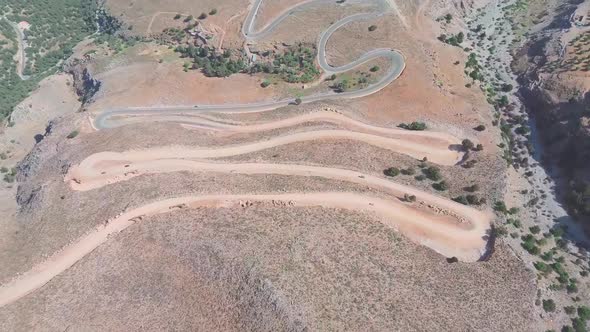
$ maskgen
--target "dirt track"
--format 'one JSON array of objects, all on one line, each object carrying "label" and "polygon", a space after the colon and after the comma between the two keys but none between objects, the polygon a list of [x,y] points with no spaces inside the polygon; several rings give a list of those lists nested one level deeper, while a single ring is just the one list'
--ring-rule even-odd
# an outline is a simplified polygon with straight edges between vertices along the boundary
[{"label": "dirt track", "polygon": [[[460,139],[447,134],[427,131],[419,132],[373,126],[350,119],[337,113],[321,111],[307,114],[283,120],[268,123],[249,125],[229,124],[198,116],[176,115],[155,115],[150,120],[177,122],[187,125],[228,132],[251,133],[290,127],[309,122],[328,122],[343,126],[349,130],[319,130],[311,132],[296,133],[277,137],[265,141],[212,149],[208,148],[201,149],[167,148],[151,150],[147,155],[142,157],[139,151],[132,155],[126,154],[125,158],[138,159],[151,158],[156,154],[160,159],[181,157],[186,158],[217,158],[249,153],[297,142],[303,142],[324,139],[347,139],[359,141],[407,155],[420,160],[425,157],[432,162],[443,165],[454,165],[462,159],[463,153],[459,151]],[[116,120],[123,123],[133,123],[134,117],[125,117]],[[110,154],[108,158],[118,158]]]},{"label": "dirt track", "polygon": [[[262,141],[224,147],[208,148],[166,147],[120,153],[104,152],[94,154],[69,171],[65,178],[73,190],[90,190],[141,175],[182,171],[248,174],[276,174],[294,176],[313,176],[349,182],[382,190],[397,198],[387,199],[347,192],[329,192],[311,193],[303,192],[266,194],[185,196],[153,202],[116,216],[21,276],[0,287],[0,307],[13,302],[39,288],[83,258],[114,235],[147,216],[170,212],[178,209],[202,207],[246,207],[262,202],[291,206],[317,206],[361,211],[377,216],[382,223],[398,230],[411,239],[448,257],[454,256],[463,261],[472,262],[478,260],[486,250],[487,236],[490,226],[490,216],[477,210],[428,193],[395,183],[382,177],[336,168],[286,164],[231,164],[206,160],[249,153],[287,144],[327,139],[346,139],[359,141],[420,159],[426,157],[431,162],[447,165],[455,165],[463,155],[456,147],[460,143],[457,138],[440,133],[426,132],[414,132],[371,126],[334,113],[317,113],[269,123],[250,125],[225,123],[201,113],[219,110],[219,107],[199,108],[198,114],[192,105],[183,111],[193,114],[182,114],[182,107],[167,113],[161,109],[112,111],[104,114],[95,123],[100,130],[102,122],[111,121],[125,124],[147,118],[158,121],[176,121],[183,125],[203,127],[223,133],[256,132],[288,127],[308,122],[332,122],[343,126],[350,130],[321,130],[294,133]],[[352,97],[358,97],[375,92],[397,78],[405,66],[401,65],[389,77],[366,91],[350,93]],[[401,55],[390,50],[377,50],[349,66],[383,54],[396,55],[403,63]],[[267,105],[248,105],[241,108],[251,108],[255,111],[281,106],[283,102],[274,102]],[[405,194],[415,196],[417,202],[404,202]],[[325,98],[318,96],[304,100],[309,102]],[[335,29],[349,21],[334,24]],[[330,33],[326,33],[323,38],[327,39]]]},{"label": "dirt track", "polygon": [[[407,138],[427,138],[439,143],[431,146],[427,152],[433,160],[442,155],[441,162],[455,162],[462,154],[449,149],[449,140],[453,140],[452,136],[429,132],[415,133],[373,126],[350,119],[336,113],[318,112],[276,122],[245,126],[224,124],[211,118],[207,119],[192,118],[192,122],[197,126],[200,121],[234,132],[253,132],[288,126],[304,122],[327,120],[340,123],[372,134],[339,130],[328,130],[304,132],[272,139],[265,141],[215,149],[200,149],[184,147],[165,147],[119,153],[109,152],[98,153],[90,156],[77,166],[70,169],[64,180],[70,183],[71,189],[79,191],[94,189],[137,176],[158,173],[183,171],[237,174],[272,174],[296,176],[318,177],[349,182],[382,190],[397,198],[388,200],[356,193],[338,192],[272,194],[189,196],[153,202],[124,213],[108,221],[23,275],[0,287],[0,307],[27,295],[70,267],[108,239],[110,235],[117,233],[146,216],[169,212],[177,209],[207,206],[236,206],[247,207],[259,202],[269,202],[292,206],[319,206],[369,212],[379,217],[384,224],[397,229],[411,239],[426,246],[448,257],[455,256],[464,261],[477,261],[486,249],[486,237],[491,220],[488,215],[477,210],[410,187],[395,183],[384,178],[348,170],[326,167],[286,164],[264,164],[260,163],[236,164],[210,161],[203,158],[230,156],[266,149],[281,144],[330,138],[342,138],[357,139],[386,149],[408,153],[407,145],[416,145]],[[392,143],[392,138],[374,135],[378,133],[398,135],[398,142]],[[405,194],[416,196],[416,202],[403,202]]]}]

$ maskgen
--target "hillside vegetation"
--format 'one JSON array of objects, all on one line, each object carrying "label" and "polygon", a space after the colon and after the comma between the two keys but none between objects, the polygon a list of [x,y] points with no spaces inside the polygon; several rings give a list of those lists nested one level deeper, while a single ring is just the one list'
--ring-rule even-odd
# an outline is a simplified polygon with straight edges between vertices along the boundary
[{"label": "hillside vegetation", "polygon": [[[0,33],[10,40],[10,44],[4,44],[0,52],[0,120],[7,118],[15,106],[33,90],[41,79],[55,72],[60,61],[71,55],[73,47],[84,38],[96,30],[96,17],[97,4],[95,0],[32,0],[28,1],[14,0],[7,0],[0,2],[0,12],[5,13],[0,25]],[[18,49],[18,45],[16,33],[8,21],[15,23],[26,21],[31,25],[25,36],[27,41],[26,56],[27,61],[23,74],[30,75],[30,80],[23,80],[16,74],[16,63],[12,60]]]}]

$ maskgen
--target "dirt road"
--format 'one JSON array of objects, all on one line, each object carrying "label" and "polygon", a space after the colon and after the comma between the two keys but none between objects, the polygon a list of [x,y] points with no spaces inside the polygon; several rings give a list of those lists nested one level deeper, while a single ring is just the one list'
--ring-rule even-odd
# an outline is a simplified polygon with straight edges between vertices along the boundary
[{"label": "dirt road", "polygon": [[[447,156],[440,161],[455,161],[462,156],[460,152],[450,150],[448,144],[457,140],[446,134],[424,132],[416,133],[374,126],[354,120],[333,112],[316,112],[274,122],[251,125],[228,124],[211,117],[207,119],[192,118],[193,124],[208,123],[220,131],[239,132],[253,132],[289,126],[310,121],[331,121],[360,131],[330,130],[304,132],[242,145],[205,149],[186,147],[162,147],[146,150],[129,151],[120,153],[102,152],[89,156],[77,166],[70,169],[64,179],[74,191],[92,190],[135,177],[158,173],[183,171],[234,174],[269,174],[306,177],[320,177],[332,180],[344,181],[379,190],[396,198],[386,199],[354,192],[323,192],[317,193],[301,192],[260,195],[256,194],[188,196],[152,202],[124,213],[108,221],[77,241],[52,256],[46,261],[7,284],[0,286],[0,307],[13,302],[37,289],[70,267],[107,240],[109,236],[117,233],[148,216],[186,208],[209,206],[246,207],[261,203],[295,206],[317,206],[362,211],[378,216],[383,223],[400,231],[409,238],[430,248],[448,257],[454,256],[466,262],[476,261],[485,253],[490,222],[488,214],[420,190],[393,182],[386,178],[344,169],[291,164],[245,163],[231,163],[217,162],[204,159],[243,154],[297,141],[318,140],[331,137],[357,139],[394,151],[407,151],[413,143],[408,138],[427,138],[440,144],[424,145],[433,160],[438,156]],[[398,142],[392,142],[388,135],[399,135]],[[406,196],[415,196],[415,202],[405,201]]]},{"label": "dirt road", "polygon": [[[366,212],[378,217],[382,223],[398,230],[409,238],[448,257],[454,256],[465,262],[475,262],[486,252],[491,218],[488,214],[429,193],[393,182],[383,177],[338,168],[288,164],[248,163],[231,163],[217,162],[207,159],[240,155],[291,143],[331,139],[343,139],[359,141],[420,159],[427,157],[429,161],[452,166],[461,159],[462,153],[456,147],[460,141],[453,136],[434,132],[414,132],[374,126],[351,119],[337,113],[319,112],[267,123],[251,124],[225,122],[209,115],[215,111],[236,112],[257,112],[276,108],[291,102],[287,100],[245,105],[219,105],[199,107],[180,107],[140,108],[106,111],[93,121],[97,130],[142,121],[172,121],[188,126],[204,127],[222,134],[241,132],[257,132],[289,127],[309,122],[328,122],[337,124],[347,129],[298,132],[249,143],[228,146],[200,148],[188,147],[162,147],[118,153],[106,151],[92,155],[68,171],[64,179],[76,191],[91,190],[136,177],[157,173],[185,171],[233,174],[270,174],[305,177],[320,177],[332,180],[344,181],[379,190],[387,194],[388,199],[354,192],[295,192],[291,193],[187,196],[151,202],[110,219],[75,242],[69,245],[29,271],[0,287],[0,307],[13,302],[39,288],[83,258],[114,235],[148,216],[189,208],[204,207],[226,207],[245,208],[258,204],[272,204],[280,206],[317,206]],[[325,63],[326,70],[331,72],[348,69],[377,57],[389,57],[392,61],[392,69],[382,80],[364,90],[340,94],[339,98],[352,98],[374,93],[393,81],[402,73],[405,64],[400,53],[390,50],[377,50],[369,52],[351,64],[336,68],[329,66],[325,61],[325,52],[322,48],[329,36],[341,26],[356,20],[378,17],[380,13],[352,15],[333,24],[320,38],[320,63]],[[249,15],[244,25],[249,33],[256,15],[255,11]],[[325,94],[305,98],[305,102],[325,99]],[[264,29],[271,29],[285,17],[279,17]],[[258,9],[262,0],[257,0],[254,8]]]}]

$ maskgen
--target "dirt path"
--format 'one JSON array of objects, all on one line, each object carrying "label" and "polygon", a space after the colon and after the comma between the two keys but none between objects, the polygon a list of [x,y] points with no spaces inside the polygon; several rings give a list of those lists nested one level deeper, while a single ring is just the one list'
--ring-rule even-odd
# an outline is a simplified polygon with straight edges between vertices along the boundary
[{"label": "dirt path", "polygon": [[26,44],[25,37],[23,32],[18,25],[10,21],[8,22],[13,28],[17,37],[18,44],[17,47],[17,52],[16,56],[17,64],[16,71],[18,76],[23,80],[27,80],[31,77],[23,74],[26,66]]},{"label": "dirt path", "polygon": [[[209,117],[177,115],[154,115],[153,121],[179,122],[185,125],[189,124],[192,126],[231,133],[252,133],[290,127],[301,124],[313,122],[327,122],[337,124],[349,130],[319,130],[289,134],[257,142],[218,148],[167,148],[151,150],[146,157],[150,158],[155,153],[161,158],[175,158],[181,156],[188,158],[217,158],[249,153],[293,143],[325,139],[348,139],[362,142],[410,156],[416,159],[421,159],[425,157],[431,162],[443,165],[456,165],[462,158],[464,153],[460,151],[461,140],[453,136],[444,133],[427,131],[412,131],[374,126],[354,120],[334,112],[320,111],[268,123],[245,125],[224,123]],[[117,120],[126,123],[133,123],[133,116]],[[138,150],[135,155],[138,159],[143,152]]]},{"label": "dirt path", "polygon": [[[184,171],[232,174],[269,174],[308,177],[317,177],[348,182],[383,191],[398,198],[389,200],[364,194],[348,192],[293,193],[189,196],[153,202],[124,213],[108,221],[24,274],[7,284],[0,286],[0,307],[13,302],[41,287],[57,275],[64,271],[105,242],[113,235],[148,216],[172,211],[177,209],[207,206],[212,207],[246,207],[260,203],[269,203],[280,206],[316,206],[354,210],[371,213],[379,217],[383,223],[400,231],[409,238],[430,248],[448,257],[454,256],[466,262],[476,261],[486,252],[486,236],[490,227],[490,215],[443,198],[380,177],[349,170],[325,167],[289,164],[246,163],[227,163],[210,161],[203,159],[243,154],[297,141],[317,140],[327,138],[347,138],[361,140],[387,149],[409,151],[414,143],[401,137],[426,137],[444,142],[438,146],[431,146],[429,152],[433,159],[443,155],[449,157],[440,161],[456,160],[460,156],[459,152],[449,150],[447,140],[457,140],[445,134],[425,132],[418,133],[373,126],[356,121],[334,112],[316,112],[274,122],[250,125],[227,124],[213,118],[198,120],[217,126],[217,130],[235,132],[252,132],[277,128],[313,121],[330,121],[370,133],[364,133],[341,130],[324,130],[298,133],[247,144],[211,149],[204,149],[185,147],[163,147],[146,150],[129,151],[121,153],[103,152],[92,155],[70,170],[64,179],[76,191],[92,190],[138,176],[159,173]],[[416,202],[405,202],[404,195],[415,195]],[[399,135],[397,141],[386,135]]]},{"label": "dirt path", "polygon": [[317,206],[372,212],[381,217],[384,224],[394,227],[407,234],[421,234],[424,244],[434,249],[443,251],[447,249],[444,244],[439,245],[431,240],[436,237],[453,246],[453,250],[462,254],[469,254],[470,259],[479,254],[478,250],[485,246],[481,227],[476,226],[467,230],[450,225],[443,220],[437,221],[431,216],[426,215],[400,202],[364,196],[352,193],[326,192],[327,193],[255,195],[238,195],[190,196],[164,200],[149,204],[122,214],[102,225],[54,255],[44,262],[11,282],[0,287],[0,307],[18,300],[49,282],[53,277],[66,270],[109,239],[109,237],[122,231],[136,222],[140,222],[145,217],[187,208],[216,207],[244,208],[259,202],[267,202],[281,206],[298,206],[302,207]]},{"label": "dirt path", "polygon": [[[429,193],[393,182],[385,178],[344,169],[290,164],[244,163],[235,164],[211,161],[205,159],[241,155],[292,143],[331,139],[345,139],[359,141],[420,159],[427,157],[429,161],[445,165],[455,165],[463,155],[456,147],[460,141],[453,136],[434,132],[416,132],[373,126],[331,112],[318,112],[272,122],[259,124],[229,123],[211,117],[204,113],[229,109],[239,112],[273,109],[288,101],[260,104],[198,107],[204,112],[194,112],[195,107],[166,109],[162,108],[110,111],[95,120],[96,128],[103,129],[108,121],[126,124],[146,117],[156,121],[175,121],[187,126],[200,126],[222,133],[257,132],[289,127],[309,122],[329,122],[341,125],[348,130],[318,130],[294,133],[249,143],[215,148],[163,147],[118,153],[102,152],[90,156],[68,172],[64,179],[76,191],[91,190],[142,175],[182,171],[234,174],[269,174],[306,177],[317,177],[348,182],[380,190],[396,197],[388,200],[365,194],[350,192],[289,193],[187,196],[152,202],[123,213],[107,221],[32,269],[0,287],[0,307],[16,301],[39,288],[83,258],[114,235],[146,217],[185,208],[212,207],[246,208],[258,204],[272,204],[276,206],[324,207],[361,211],[377,216],[383,224],[396,229],[411,239],[448,257],[456,257],[465,262],[475,262],[485,253],[491,218],[488,214]],[[337,71],[352,67],[376,57],[390,57],[396,68],[387,77],[371,88],[339,97],[360,97],[378,91],[399,76],[405,67],[402,54],[391,50],[379,49],[366,54],[360,59],[346,66],[334,68],[325,63],[326,68]],[[333,31],[341,26],[357,20],[379,17],[380,13],[350,16],[333,24],[320,38],[321,49]],[[251,11],[244,25],[250,33],[256,13]],[[282,19],[278,18],[265,29],[272,30]],[[415,196],[415,202],[406,202],[405,195]],[[320,100],[326,96],[316,96],[304,102]]]}]

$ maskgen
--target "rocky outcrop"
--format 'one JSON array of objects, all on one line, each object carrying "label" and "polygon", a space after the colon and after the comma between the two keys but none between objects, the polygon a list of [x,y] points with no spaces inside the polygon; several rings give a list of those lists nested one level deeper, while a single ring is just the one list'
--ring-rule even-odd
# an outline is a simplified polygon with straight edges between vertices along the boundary
[{"label": "rocky outcrop", "polygon": [[101,86],[101,82],[93,78],[90,72],[83,62],[76,59],[71,63],[65,66],[65,71],[69,73],[73,76],[74,80],[74,85],[76,92],[80,98],[81,102],[84,104],[91,102],[95,94],[99,91]]}]

